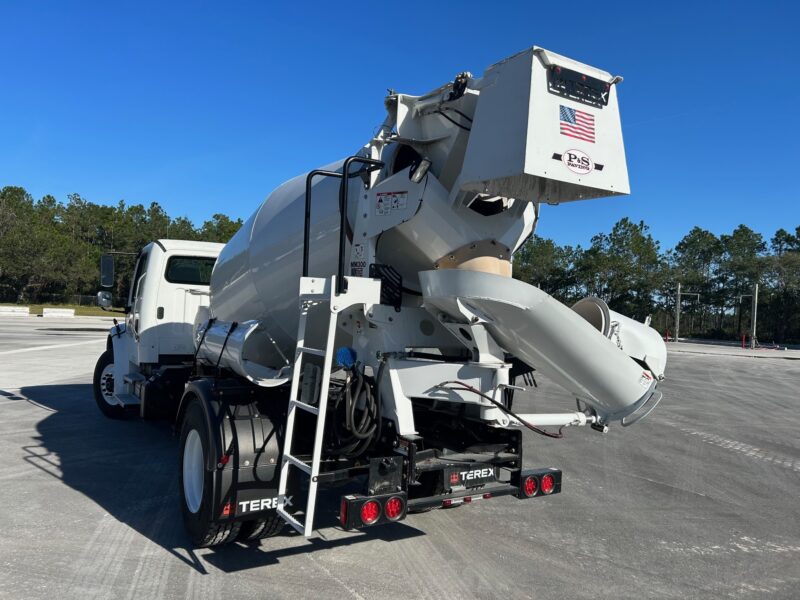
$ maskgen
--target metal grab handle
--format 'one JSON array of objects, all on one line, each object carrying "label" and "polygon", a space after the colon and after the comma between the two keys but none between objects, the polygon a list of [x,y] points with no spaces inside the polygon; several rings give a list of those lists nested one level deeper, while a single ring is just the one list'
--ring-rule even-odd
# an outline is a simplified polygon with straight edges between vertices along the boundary
[{"label": "metal grab handle", "polygon": [[[383,167],[385,163],[379,160],[356,156],[351,156],[345,160],[341,173],[337,172],[317,169],[310,172],[306,178],[303,257],[302,276],[307,278],[309,267],[309,247],[311,208],[311,198],[312,184],[314,176],[336,177],[342,180],[339,191],[340,231],[338,265],[336,285],[336,295],[341,294],[344,289],[344,272],[347,219],[348,185],[349,179]],[[348,172],[352,163],[365,164],[367,168],[353,173]]]},{"label": "metal grab handle", "polygon": [[350,177],[357,176],[364,171],[360,171],[352,174],[349,171],[351,163],[359,163],[367,166],[366,172],[384,167],[384,162],[376,159],[372,159],[364,157],[352,156],[345,160],[342,171],[343,175],[340,187],[340,225],[339,258],[335,293],[339,296],[345,289],[345,281],[344,277],[345,263],[345,254],[346,234],[347,216],[348,186]]},{"label": "metal grab handle", "polygon": [[310,223],[311,211],[311,195],[312,181],[315,176],[321,176],[342,178],[342,174],[337,172],[317,169],[319,170],[313,170],[307,175],[306,182],[305,207],[304,236],[302,276],[308,277],[309,249]]}]

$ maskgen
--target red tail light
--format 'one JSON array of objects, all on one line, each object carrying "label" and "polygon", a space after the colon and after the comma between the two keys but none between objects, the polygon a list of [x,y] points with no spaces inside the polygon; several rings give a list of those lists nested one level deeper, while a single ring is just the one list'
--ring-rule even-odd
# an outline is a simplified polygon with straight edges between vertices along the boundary
[{"label": "red tail light", "polygon": [[374,500],[369,500],[362,505],[361,510],[361,519],[364,525],[370,525],[376,522],[380,516],[381,508],[379,503]]},{"label": "red tail light", "polygon": [[386,501],[384,508],[385,516],[390,520],[397,520],[403,514],[404,506],[403,500],[399,497],[393,496]]},{"label": "red tail light", "polygon": [[392,493],[370,496],[366,496],[355,494],[346,495],[341,497],[340,520],[343,528],[347,530],[359,529],[364,527],[400,521],[406,517],[407,509],[407,495],[403,492],[392,492]]},{"label": "red tail light", "polygon": [[552,474],[549,473],[542,476],[541,481],[541,489],[544,494],[547,495],[551,494],[555,488],[555,480]]},{"label": "red tail light", "polygon": [[538,489],[538,483],[537,478],[531,475],[526,478],[523,483],[523,491],[526,497],[531,497],[535,495]]},{"label": "red tail light", "polygon": [[519,499],[539,498],[553,494],[561,493],[562,473],[559,469],[549,467],[537,469],[521,471],[512,475],[510,482],[516,489],[516,494]]}]

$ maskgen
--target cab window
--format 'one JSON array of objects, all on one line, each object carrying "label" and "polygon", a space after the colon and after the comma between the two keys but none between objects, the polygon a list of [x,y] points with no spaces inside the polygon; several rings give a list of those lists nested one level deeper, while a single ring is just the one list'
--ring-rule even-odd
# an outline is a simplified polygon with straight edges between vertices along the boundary
[{"label": "cab window", "polygon": [[165,273],[165,279],[170,283],[178,284],[206,286],[210,284],[211,275],[216,259],[207,257],[172,256],[168,260]]},{"label": "cab window", "polygon": [[146,271],[146,266],[149,254],[145,252],[140,254],[137,261],[131,285],[128,305],[131,306],[139,296],[139,284],[142,277]]}]

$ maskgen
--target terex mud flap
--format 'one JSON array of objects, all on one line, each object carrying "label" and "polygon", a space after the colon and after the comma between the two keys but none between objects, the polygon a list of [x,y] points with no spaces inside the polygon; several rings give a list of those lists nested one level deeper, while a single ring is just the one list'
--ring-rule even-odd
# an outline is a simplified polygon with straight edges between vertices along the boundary
[{"label": "terex mud flap", "polygon": [[202,407],[208,427],[208,446],[211,450],[206,457],[206,469],[211,473],[214,520],[221,521],[262,519],[274,513],[278,504],[278,486],[285,420],[285,407],[274,401],[259,399],[259,390],[253,386],[243,386],[241,382],[207,379],[198,379],[188,382],[177,415],[178,429],[190,402],[198,402]]}]

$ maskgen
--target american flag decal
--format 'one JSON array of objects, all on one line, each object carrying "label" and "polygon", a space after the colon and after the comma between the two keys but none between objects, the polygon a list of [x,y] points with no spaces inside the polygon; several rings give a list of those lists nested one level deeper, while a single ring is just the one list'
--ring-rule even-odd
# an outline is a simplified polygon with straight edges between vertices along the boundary
[{"label": "american flag decal", "polygon": [[560,105],[560,134],[592,143],[595,143],[595,118],[592,114],[579,110]]}]

